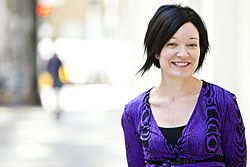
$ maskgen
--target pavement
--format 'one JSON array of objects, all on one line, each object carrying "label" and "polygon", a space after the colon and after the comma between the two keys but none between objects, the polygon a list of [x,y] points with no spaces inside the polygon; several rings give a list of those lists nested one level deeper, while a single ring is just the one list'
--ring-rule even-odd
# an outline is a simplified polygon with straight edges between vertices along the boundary
[{"label": "pavement", "polygon": [[[61,108],[63,112],[60,119],[56,119],[54,114],[45,103],[46,99],[51,102],[49,93],[43,92],[43,107],[30,106],[16,107],[0,107],[0,167],[126,167],[125,149],[122,128],[120,123],[122,111],[116,107],[106,106],[100,107],[96,101],[80,101],[76,102],[78,98],[84,99],[83,95],[76,98],[76,94],[86,92],[86,89],[82,87],[80,88],[71,87],[63,90],[65,92],[60,95],[61,103],[64,103]],[[91,103],[96,103],[96,107],[92,104],[92,109],[83,107],[85,102],[90,106]],[[67,98],[72,100],[65,104]],[[110,93],[111,97],[114,94]],[[72,110],[69,109],[72,105]]]}]

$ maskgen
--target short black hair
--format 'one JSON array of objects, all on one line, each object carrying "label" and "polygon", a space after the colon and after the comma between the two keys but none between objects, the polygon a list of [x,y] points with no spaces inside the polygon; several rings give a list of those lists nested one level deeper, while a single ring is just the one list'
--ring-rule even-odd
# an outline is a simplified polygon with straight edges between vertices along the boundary
[{"label": "short black hair", "polygon": [[187,6],[184,7],[180,5],[174,4],[176,5],[164,5],[159,8],[156,12],[153,17],[149,22],[148,27],[144,40],[144,55],[146,52],[147,58],[145,63],[142,67],[137,73],[142,72],[142,76],[146,71],[148,71],[153,64],[158,68],[160,68],[160,64],[158,59],[154,57],[159,54],[164,46],[171,38],[182,25],[190,21],[197,29],[199,34],[200,52],[200,56],[198,65],[195,72],[200,69],[203,63],[205,56],[209,49],[209,44],[206,26],[205,25],[202,19],[194,10]]}]

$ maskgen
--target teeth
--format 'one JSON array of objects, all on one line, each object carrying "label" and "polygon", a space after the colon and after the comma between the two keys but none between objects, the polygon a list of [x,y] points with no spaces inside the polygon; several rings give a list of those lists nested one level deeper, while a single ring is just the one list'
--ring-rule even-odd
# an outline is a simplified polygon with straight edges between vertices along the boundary
[{"label": "teeth", "polygon": [[185,66],[189,64],[190,63],[182,63],[174,62],[175,65],[181,66]]}]

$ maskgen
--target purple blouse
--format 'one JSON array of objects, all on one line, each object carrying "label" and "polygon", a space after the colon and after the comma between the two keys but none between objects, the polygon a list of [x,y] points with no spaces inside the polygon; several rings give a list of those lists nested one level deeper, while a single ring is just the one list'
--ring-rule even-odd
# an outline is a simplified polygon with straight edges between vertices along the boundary
[{"label": "purple blouse", "polygon": [[[181,136],[178,140],[175,146],[170,145],[166,138],[162,134],[152,114],[148,100],[150,91],[151,89],[141,94],[127,104],[122,117],[122,125],[124,132],[126,149],[127,161],[129,167],[163,167],[168,166],[168,160],[186,158],[184,159],[202,160],[218,156],[222,156],[225,162],[202,162],[185,165],[178,165],[180,166],[199,167],[197,166],[210,167],[220,166],[225,167],[242,167],[246,166],[247,153],[245,135],[245,129],[240,112],[237,104],[235,95],[224,89],[216,85],[204,81],[194,110],[186,126],[183,130]],[[152,161],[166,161],[161,165],[151,164]]]}]

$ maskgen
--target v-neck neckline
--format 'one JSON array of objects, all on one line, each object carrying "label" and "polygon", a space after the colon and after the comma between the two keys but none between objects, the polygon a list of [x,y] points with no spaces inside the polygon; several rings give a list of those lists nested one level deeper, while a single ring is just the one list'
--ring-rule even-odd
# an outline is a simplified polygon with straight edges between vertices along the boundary
[{"label": "v-neck neckline", "polygon": [[[148,108],[150,112],[151,118],[152,116],[152,121],[158,132],[161,136],[161,137],[165,139],[166,143],[173,149],[176,148],[176,147],[180,141],[184,136],[191,123],[192,120],[196,113],[198,105],[200,104],[202,97],[203,92],[202,94],[202,92],[206,84],[204,80],[202,80],[202,84],[201,89],[199,93],[199,95],[195,105],[194,110],[193,110],[191,115],[184,129],[183,129],[181,134],[178,139],[176,144],[174,146],[169,143],[171,142],[168,142],[168,140],[162,133],[155,119],[151,109],[151,104],[149,102],[149,96],[150,92],[154,87],[150,89],[147,93],[146,103],[148,104]],[[181,124],[180,126],[182,126]]]}]

